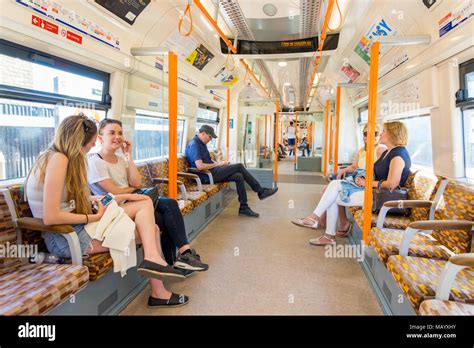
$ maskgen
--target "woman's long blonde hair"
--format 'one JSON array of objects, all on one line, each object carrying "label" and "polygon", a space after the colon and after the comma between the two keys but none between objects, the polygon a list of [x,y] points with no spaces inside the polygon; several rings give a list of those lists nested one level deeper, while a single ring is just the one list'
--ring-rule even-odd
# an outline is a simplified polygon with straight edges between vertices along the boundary
[{"label": "woman's long blonde hair", "polygon": [[[67,201],[74,200],[75,204],[75,213],[80,214],[90,214],[92,211],[89,199],[90,193],[87,180],[87,170],[86,157],[82,150],[83,146],[89,143],[97,133],[97,127],[95,121],[83,115],[73,115],[65,118],[60,124],[55,134],[54,139],[50,146],[43,152],[39,156],[35,164],[28,174],[25,184],[32,173],[35,175],[39,170],[39,182],[44,183],[46,168],[50,157],[55,153],[63,153],[68,159],[68,163],[66,175],[66,183]],[[24,191],[26,194],[26,186]]]}]

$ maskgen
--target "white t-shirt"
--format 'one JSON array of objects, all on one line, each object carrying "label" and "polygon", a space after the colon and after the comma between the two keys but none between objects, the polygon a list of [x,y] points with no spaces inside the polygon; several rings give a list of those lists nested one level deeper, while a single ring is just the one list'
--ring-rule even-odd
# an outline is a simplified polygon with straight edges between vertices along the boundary
[{"label": "white t-shirt", "polygon": [[296,137],[296,128],[292,126],[290,126],[289,128],[288,126],[287,133],[288,139],[295,139]]},{"label": "white t-shirt", "polygon": [[126,188],[130,186],[128,180],[128,162],[121,156],[116,155],[118,162],[116,163],[110,163],[100,158],[98,154],[93,154],[88,157],[88,181],[93,195],[103,195],[107,194],[99,184],[99,182],[110,178],[116,186],[120,188]]}]

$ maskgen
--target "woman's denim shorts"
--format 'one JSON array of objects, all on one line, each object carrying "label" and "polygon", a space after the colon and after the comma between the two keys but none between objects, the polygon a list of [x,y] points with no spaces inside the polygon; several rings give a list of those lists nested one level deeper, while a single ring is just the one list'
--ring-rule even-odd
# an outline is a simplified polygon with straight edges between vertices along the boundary
[{"label": "woman's denim shorts", "polygon": [[[43,232],[42,235],[49,253],[59,257],[66,258],[71,258],[71,254],[68,243],[66,239],[62,234],[56,233],[47,232]],[[92,238],[89,236],[84,227],[84,224],[77,224],[72,226],[78,235],[81,251],[81,255],[85,255],[85,252],[90,245]]]}]

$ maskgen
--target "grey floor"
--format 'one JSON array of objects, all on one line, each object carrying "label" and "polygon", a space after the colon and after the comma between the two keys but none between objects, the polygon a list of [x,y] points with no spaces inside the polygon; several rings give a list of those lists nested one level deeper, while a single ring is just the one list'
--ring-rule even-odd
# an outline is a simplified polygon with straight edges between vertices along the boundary
[{"label": "grey floor", "polygon": [[[279,163],[279,174],[295,176],[290,183],[280,182],[278,194],[260,202],[255,194],[249,192],[249,202],[252,208],[262,215],[258,219],[239,217],[237,198],[233,199],[216,219],[208,225],[192,243],[192,247],[197,249],[204,261],[211,265],[207,272],[197,273],[184,281],[165,284],[169,290],[190,296],[190,303],[182,307],[163,309],[149,309],[146,304],[149,293],[148,287],[128,305],[121,315],[311,315],[379,315],[383,314],[360,266],[354,258],[326,258],[324,248],[309,245],[307,240],[321,235],[323,231],[300,228],[290,223],[291,219],[307,215],[318,202],[323,186],[310,182],[307,177],[298,181],[298,177],[312,176],[315,183],[322,179],[318,174],[293,172],[293,163],[288,159]],[[339,238],[338,243],[344,244],[348,241]]]}]

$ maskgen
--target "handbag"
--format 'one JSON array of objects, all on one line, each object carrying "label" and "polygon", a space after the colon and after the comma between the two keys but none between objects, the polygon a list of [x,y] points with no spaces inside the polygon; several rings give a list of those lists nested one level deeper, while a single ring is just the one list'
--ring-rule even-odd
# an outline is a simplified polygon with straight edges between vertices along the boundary
[{"label": "handbag", "polygon": [[141,194],[149,196],[152,200],[154,207],[156,208],[157,205],[160,197],[158,189],[155,187],[150,187],[148,188],[140,188],[133,191],[132,194]]},{"label": "handbag", "polygon": [[[408,189],[398,186],[398,187],[391,191],[388,189],[380,189],[378,188],[373,190],[373,198],[372,211],[377,214],[381,209],[385,202],[390,201],[408,200]],[[410,208],[393,208],[389,210],[388,214],[393,215],[404,215],[406,216],[410,214]]]}]

